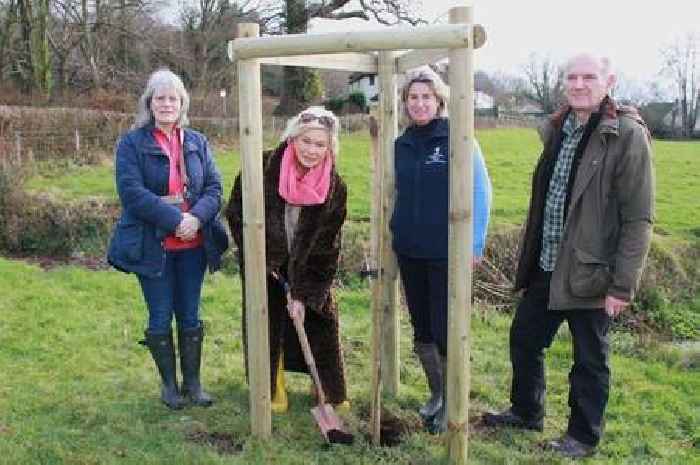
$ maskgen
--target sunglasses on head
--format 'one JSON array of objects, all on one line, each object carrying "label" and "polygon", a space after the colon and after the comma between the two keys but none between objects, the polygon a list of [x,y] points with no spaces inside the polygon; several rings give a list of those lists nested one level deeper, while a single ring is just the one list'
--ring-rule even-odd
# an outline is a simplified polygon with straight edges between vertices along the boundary
[{"label": "sunglasses on head", "polygon": [[318,116],[314,114],[310,113],[302,113],[300,116],[300,120],[302,124],[306,124],[310,123],[314,121],[318,121],[322,125],[329,129],[332,129],[334,125],[334,121],[331,117],[327,116]]}]

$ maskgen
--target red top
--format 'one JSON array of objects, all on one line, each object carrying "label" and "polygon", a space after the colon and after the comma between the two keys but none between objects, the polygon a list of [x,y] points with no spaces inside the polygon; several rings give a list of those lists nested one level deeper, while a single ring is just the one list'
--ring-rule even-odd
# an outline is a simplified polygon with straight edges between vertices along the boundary
[{"label": "red top", "polygon": [[[160,129],[156,127],[153,131],[153,135],[156,141],[163,151],[169,157],[169,176],[168,195],[184,195],[184,187],[179,167],[181,156],[183,133],[182,128],[174,128],[170,136]],[[166,250],[181,250],[199,247],[203,244],[203,236],[200,228],[193,240],[189,241],[184,241],[178,238],[173,233],[165,237],[164,246]],[[189,205],[185,200],[180,207],[182,212],[189,212]]]}]

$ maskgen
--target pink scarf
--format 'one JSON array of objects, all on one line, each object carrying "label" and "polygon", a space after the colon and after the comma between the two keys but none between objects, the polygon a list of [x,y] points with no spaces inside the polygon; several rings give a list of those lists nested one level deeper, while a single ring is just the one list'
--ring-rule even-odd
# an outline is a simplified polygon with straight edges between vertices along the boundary
[{"label": "pink scarf", "polygon": [[330,177],[332,165],[332,155],[325,156],[324,160],[304,174],[298,165],[296,158],[296,150],[293,143],[289,142],[282,157],[278,191],[281,197],[289,203],[293,205],[317,205],[325,202],[330,186]]}]

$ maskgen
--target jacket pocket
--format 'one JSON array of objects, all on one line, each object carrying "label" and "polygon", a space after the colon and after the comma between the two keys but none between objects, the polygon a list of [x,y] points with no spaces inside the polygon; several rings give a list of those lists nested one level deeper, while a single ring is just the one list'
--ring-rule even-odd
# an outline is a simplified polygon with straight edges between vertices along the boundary
[{"label": "jacket pocket", "polygon": [[578,248],[574,248],[574,252],[569,271],[569,282],[572,295],[586,298],[603,296],[606,292],[611,282],[612,277],[609,265],[606,261],[598,258]]},{"label": "jacket pocket", "polygon": [[115,259],[126,262],[132,263],[139,262],[143,257],[144,228],[142,224],[136,223],[117,223],[110,248],[111,254]]}]

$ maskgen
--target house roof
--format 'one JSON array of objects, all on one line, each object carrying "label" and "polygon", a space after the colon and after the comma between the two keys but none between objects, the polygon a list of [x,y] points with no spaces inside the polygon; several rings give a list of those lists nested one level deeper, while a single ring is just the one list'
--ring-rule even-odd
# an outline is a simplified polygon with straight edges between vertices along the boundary
[{"label": "house roof", "polygon": [[365,77],[376,76],[376,73],[364,73],[356,72],[358,73],[353,73],[349,76],[348,81],[349,85],[359,81]]}]

